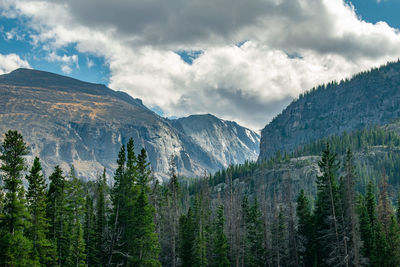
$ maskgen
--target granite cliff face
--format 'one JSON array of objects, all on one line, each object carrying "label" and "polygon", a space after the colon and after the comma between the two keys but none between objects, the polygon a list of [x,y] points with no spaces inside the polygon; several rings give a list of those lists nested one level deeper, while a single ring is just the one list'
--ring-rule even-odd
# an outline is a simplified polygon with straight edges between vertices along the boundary
[{"label": "granite cliff face", "polygon": [[[135,143],[135,148],[137,152],[143,147],[147,150],[150,162],[155,173],[160,177],[165,177],[168,170],[168,159],[171,154],[175,155],[179,174],[191,176],[203,174],[205,170],[212,172],[226,166],[227,161],[222,161],[220,157],[215,157],[211,151],[205,149],[172,122],[159,116],[144,106],[139,99],[134,99],[125,93],[112,90],[103,85],[87,83],[70,78],[46,72],[23,69],[19,69],[8,74],[0,76],[0,133],[2,134],[9,129],[16,129],[20,131],[31,148],[31,154],[28,160],[32,160],[34,156],[40,156],[47,176],[58,163],[65,171],[73,163],[79,176],[88,179],[95,179],[105,166],[111,175],[116,167],[115,161],[121,144],[126,143],[129,138],[133,136]],[[235,147],[230,149],[245,149],[244,154],[253,153],[254,147],[258,145],[256,138],[253,143],[247,146]],[[235,157],[231,163],[241,163],[242,157]],[[234,154],[239,154],[243,152],[230,151]],[[212,139],[214,143],[219,141]]]},{"label": "granite cliff face", "polygon": [[188,117],[178,119],[172,121],[172,125],[189,137],[204,150],[226,166],[238,162],[243,162],[246,160],[256,161],[259,153],[259,144],[260,136],[256,133],[239,125],[235,122],[222,120],[210,114],[204,115],[192,115]]},{"label": "granite cliff face", "polygon": [[333,83],[316,88],[293,102],[280,114],[262,130],[259,161],[267,159],[274,155],[277,151],[291,151],[303,145],[324,137],[363,128],[370,125],[384,125],[396,118],[400,117],[400,63],[397,62],[357,75],[350,80],[344,81],[339,84]]}]

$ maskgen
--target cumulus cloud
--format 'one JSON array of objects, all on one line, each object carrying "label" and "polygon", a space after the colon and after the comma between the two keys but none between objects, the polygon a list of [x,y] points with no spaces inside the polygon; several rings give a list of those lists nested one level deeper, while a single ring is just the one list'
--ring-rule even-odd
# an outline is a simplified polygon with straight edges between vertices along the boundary
[{"label": "cumulus cloud", "polygon": [[[212,113],[225,119],[231,119],[254,129],[261,128],[298,94],[321,83],[348,77],[357,72],[397,59],[400,54],[400,35],[397,29],[392,28],[384,22],[374,24],[363,21],[356,14],[353,6],[342,0],[254,0],[250,1],[214,0],[166,0],[121,0],[115,1],[99,0],[3,1],[3,12],[7,16],[26,16],[33,31],[31,38],[34,44],[50,51],[73,45],[81,52],[103,57],[110,68],[110,88],[121,90],[141,99],[149,106],[160,108],[169,116],[183,116],[195,113]],[[68,55],[59,56],[55,51],[50,57],[70,67],[79,62]],[[175,51],[202,51],[193,58],[192,64],[186,64]]]},{"label": "cumulus cloud", "polygon": [[78,70],[79,68],[79,64],[78,55],[73,55],[69,56],[65,54],[62,56],[55,54],[57,53],[53,51],[49,53],[46,59],[50,62],[57,62],[61,63],[61,69],[64,73],[69,74],[73,71],[72,66],[75,66]]},{"label": "cumulus cloud", "polygon": [[29,63],[25,60],[21,59],[18,55],[14,54],[8,54],[6,55],[0,54],[0,74],[2,74],[9,73],[9,72],[18,68],[30,68],[30,67]]}]

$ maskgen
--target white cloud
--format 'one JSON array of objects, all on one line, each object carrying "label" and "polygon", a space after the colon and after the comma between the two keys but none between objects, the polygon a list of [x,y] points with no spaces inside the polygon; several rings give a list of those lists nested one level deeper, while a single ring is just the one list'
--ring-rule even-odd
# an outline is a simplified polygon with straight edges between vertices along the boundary
[{"label": "white cloud", "polygon": [[46,58],[49,62],[57,62],[61,63],[61,69],[65,74],[69,74],[73,71],[72,66],[75,66],[78,70],[79,68],[79,62],[78,55],[73,55],[69,56],[65,54],[62,56],[55,54],[57,53],[53,51],[49,53]]},{"label": "white cloud", "polygon": [[61,69],[64,73],[69,74],[72,72],[72,68],[69,66],[67,65],[63,65],[62,64]]},{"label": "white cloud", "polygon": [[[355,73],[400,57],[400,35],[397,29],[393,29],[383,22],[372,24],[361,20],[356,14],[353,7],[342,0],[267,0],[242,1],[220,0],[168,1],[156,0],[142,1],[73,0],[66,2],[62,1],[17,1],[3,2],[4,10],[9,10],[9,16],[28,16],[31,20],[29,25],[37,34],[31,36],[36,44],[51,52],[74,43],[79,51],[104,57],[111,70],[110,88],[129,92],[132,96],[142,98],[145,104],[161,108],[168,115],[182,116],[194,113],[212,113],[225,119],[232,119],[255,129],[262,127],[299,93],[321,83],[350,76]],[[49,59],[59,62],[68,67],[78,64],[78,57],[49,53]],[[186,64],[173,50],[203,51],[191,65]],[[233,44],[249,40],[239,47]],[[92,6],[96,6],[96,12],[92,12]]]},{"label": "white cloud", "polygon": [[92,68],[94,65],[93,59],[92,61],[89,57],[86,57],[87,66],[88,68]]},{"label": "white cloud", "polygon": [[30,68],[30,67],[29,63],[25,60],[21,59],[18,55],[14,54],[8,54],[6,55],[0,54],[0,74],[3,74],[8,73],[18,68]]}]

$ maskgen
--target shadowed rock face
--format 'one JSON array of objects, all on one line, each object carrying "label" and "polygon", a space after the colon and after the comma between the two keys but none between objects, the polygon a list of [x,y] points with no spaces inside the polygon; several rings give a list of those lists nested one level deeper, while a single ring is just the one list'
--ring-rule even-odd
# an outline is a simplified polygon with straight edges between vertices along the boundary
[{"label": "shadowed rock face", "polygon": [[191,115],[191,116],[171,121],[174,126],[188,136],[206,152],[211,154],[220,162],[225,166],[239,162],[243,162],[246,160],[256,161],[259,153],[259,144],[260,136],[256,133],[239,125],[235,122],[222,120],[210,114],[205,115]]},{"label": "shadowed rock face", "polygon": [[[70,78],[46,72],[24,69],[19,69],[8,74],[0,76],[0,134],[5,133],[9,129],[15,129],[20,131],[29,145],[32,152],[27,161],[32,161],[34,156],[40,156],[47,177],[55,165],[59,165],[66,171],[72,163],[79,176],[85,179],[95,179],[105,166],[111,175],[116,167],[116,158],[121,145],[126,143],[130,137],[134,137],[136,153],[143,147],[147,150],[149,159],[154,172],[160,177],[166,177],[168,170],[168,159],[171,154],[175,155],[179,172],[183,175],[201,175],[206,170],[212,172],[227,165],[225,162],[200,146],[195,140],[180,130],[175,128],[170,121],[159,116],[145,107],[139,99],[134,99],[125,93],[112,90],[103,85],[87,83]],[[242,149],[253,150],[256,143]]]},{"label": "shadowed rock face", "polygon": [[349,81],[342,82],[339,84],[333,83],[326,86],[322,86],[293,102],[280,114],[262,130],[259,161],[268,159],[278,151],[292,151],[300,146],[328,136],[363,128],[372,125],[381,125],[389,123],[394,119],[400,117],[400,62],[388,64],[381,68],[357,75]]}]

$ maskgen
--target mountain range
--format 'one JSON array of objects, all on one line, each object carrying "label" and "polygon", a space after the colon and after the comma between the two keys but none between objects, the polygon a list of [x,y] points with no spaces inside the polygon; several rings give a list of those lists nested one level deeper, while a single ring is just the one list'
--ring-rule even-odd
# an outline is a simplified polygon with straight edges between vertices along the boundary
[{"label": "mountain range", "polygon": [[101,84],[94,84],[47,72],[28,69],[18,69],[10,73],[0,76],[0,133],[4,133],[9,129],[16,129],[22,133],[31,150],[28,161],[32,161],[34,156],[40,156],[46,177],[50,174],[55,165],[59,165],[66,171],[73,164],[78,176],[84,179],[94,179],[105,167],[110,175],[115,171],[117,154],[122,144],[126,144],[129,138],[133,137],[135,144],[135,151],[139,152],[142,147],[146,149],[154,174],[161,178],[167,177],[170,155],[174,157],[179,174],[185,176],[198,176],[208,172],[212,172],[232,164],[243,163],[246,159],[255,160],[258,156],[260,135],[233,122],[220,119],[212,115],[195,115],[174,120],[161,117],[146,107],[140,99],[136,99],[123,92],[112,90]]}]

